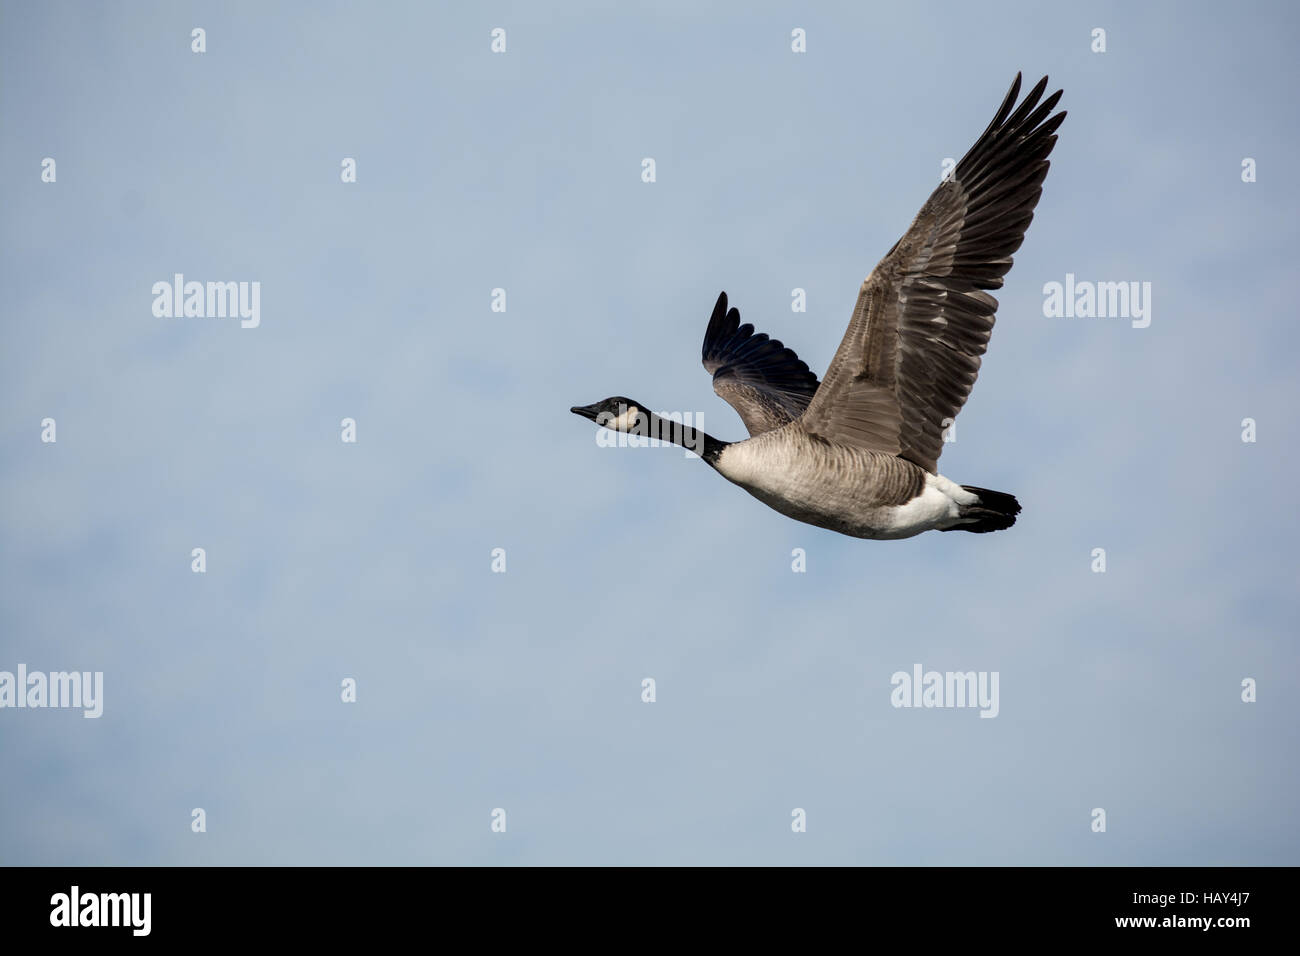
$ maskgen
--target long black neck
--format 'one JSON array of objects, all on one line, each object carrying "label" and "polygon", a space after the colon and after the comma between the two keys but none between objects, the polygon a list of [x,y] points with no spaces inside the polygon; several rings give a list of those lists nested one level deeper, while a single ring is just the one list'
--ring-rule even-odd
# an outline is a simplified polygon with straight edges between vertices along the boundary
[{"label": "long black neck", "polygon": [[674,443],[696,453],[711,466],[716,466],[717,461],[722,452],[730,443],[721,441],[706,433],[703,429],[662,418],[642,407],[641,411],[645,417],[635,425],[631,433]]}]

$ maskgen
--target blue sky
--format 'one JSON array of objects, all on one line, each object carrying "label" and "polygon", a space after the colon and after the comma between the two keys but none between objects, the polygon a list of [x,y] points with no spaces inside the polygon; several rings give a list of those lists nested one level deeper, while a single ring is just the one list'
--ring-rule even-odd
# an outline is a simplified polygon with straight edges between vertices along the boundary
[{"label": "blue sky", "polygon": [[[1297,13],[1287,5],[879,5],[501,5],[79,4],[0,4],[0,282],[6,290],[0,368],[0,669],[104,671],[104,712],[0,709],[0,864],[1298,864],[1296,578],[1294,303]],[[785,519],[674,449],[603,449],[569,406],[626,394],[659,410],[694,411],[723,440],[745,435],[699,365],[699,343],[717,292],[823,374],[864,279],[937,183],[943,158],[960,156],[988,122],[1017,70],[1064,88],[1065,120],[1038,211],[1003,290],[990,352],[939,469],[953,480],[1016,493],[1025,510],[1014,529],[993,535],[930,534],[897,543],[854,540]],[[890,675],[914,666],[1000,673],[1000,713],[891,707]],[[153,316],[151,285],[178,272],[193,280],[261,282],[261,323]],[[1152,321],[1043,317],[1043,286],[1066,277],[1152,283]],[[343,157],[357,159],[357,183],[339,182]],[[207,573],[190,572],[192,548],[206,548]],[[358,442],[340,441],[341,419],[356,419]],[[507,30],[506,53],[489,51],[493,27]],[[790,52],[793,28],[807,30],[807,53]],[[492,549],[506,548],[507,573],[491,572]],[[345,677],[357,680],[357,703],[339,700]],[[507,312],[490,310],[492,289],[507,289]],[[507,810],[507,832],[490,831],[492,809]],[[791,832],[792,809],[807,811],[807,833]],[[44,418],[57,420],[57,443],[40,441]],[[656,183],[641,182],[642,158],[656,159]],[[192,28],[205,29],[207,52],[191,53]],[[1241,701],[1242,679],[1258,681],[1258,701]],[[1107,30],[1107,52],[1091,52],[1093,28]]]}]

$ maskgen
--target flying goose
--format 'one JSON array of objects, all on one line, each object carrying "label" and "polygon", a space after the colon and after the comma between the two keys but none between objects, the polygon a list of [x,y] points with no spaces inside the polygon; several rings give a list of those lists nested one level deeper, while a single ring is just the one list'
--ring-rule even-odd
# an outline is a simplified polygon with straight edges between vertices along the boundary
[{"label": "flying goose", "polygon": [[663,420],[641,403],[620,396],[570,410],[607,428],[671,441],[695,451],[719,473],[783,515],[861,539],[900,539],[930,530],[988,532],[1012,527],[1021,508],[1014,495],[953,483],[936,471],[945,431],[964,404],[975,381],[993,326],[998,301],[984,290],[1000,288],[1033,215],[1065,111],[1051,115],[1063,91],[1039,101],[1049,81],[1044,76],[1017,107],[1022,77],[1018,74],[992,122],[921,209],[911,226],[865,279],[847,330],[821,383],[794,351],[741,321],[724,292],[719,296],[705,333],[701,356],[716,393],[738,412],[751,437],[726,443],[688,425]]}]

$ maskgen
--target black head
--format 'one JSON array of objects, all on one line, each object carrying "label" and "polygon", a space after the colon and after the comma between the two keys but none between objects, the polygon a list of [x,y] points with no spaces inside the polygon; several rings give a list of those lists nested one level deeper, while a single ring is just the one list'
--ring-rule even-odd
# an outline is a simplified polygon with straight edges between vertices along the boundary
[{"label": "black head", "polygon": [[622,396],[614,396],[588,406],[576,406],[571,408],[571,412],[611,429],[622,431],[628,431],[634,426],[644,409],[641,404]]},{"label": "black head", "polygon": [[626,432],[679,445],[695,453],[715,467],[721,453],[728,443],[718,441],[704,432],[702,428],[685,425],[679,421],[666,420],[654,414],[643,404],[623,396],[614,396],[588,406],[571,407],[572,412],[613,431]]}]

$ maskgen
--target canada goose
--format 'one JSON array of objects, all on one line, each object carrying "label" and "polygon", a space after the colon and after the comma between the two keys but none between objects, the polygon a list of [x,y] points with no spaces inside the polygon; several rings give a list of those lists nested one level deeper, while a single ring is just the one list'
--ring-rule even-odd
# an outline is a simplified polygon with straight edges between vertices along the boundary
[{"label": "canada goose", "polygon": [[570,410],[607,428],[670,440],[698,452],[716,471],[777,511],[801,521],[852,536],[875,539],[907,538],[931,529],[988,532],[1012,527],[1021,508],[1014,495],[954,483],[936,472],[945,430],[964,404],[975,381],[993,326],[998,301],[984,290],[1000,288],[1033,215],[1065,111],[1050,115],[1063,91],[1039,103],[1048,81],[1045,76],[1017,106],[1022,77],[1018,74],[992,122],[922,208],[909,229],[863,282],[848,329],[821,383],[795,352],[741,321],[721,293],[705,333],[701,357],[716,392],[738,412],[752,437],[738,442],[722,442],[690,426],[663,420],[641,403],[620,396]]}]

